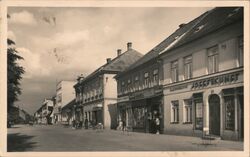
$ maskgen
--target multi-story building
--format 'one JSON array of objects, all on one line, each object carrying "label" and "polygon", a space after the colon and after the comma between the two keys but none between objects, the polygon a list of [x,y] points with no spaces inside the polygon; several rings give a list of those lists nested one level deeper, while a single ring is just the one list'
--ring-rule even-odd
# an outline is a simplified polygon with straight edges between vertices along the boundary
[{"label": "multi-story building", "polygon": [[236,7],[216,8],[205,13],[186,24],[181,24],[177,30],[162,42],[126,70],[116,76],[118,83],[118,119],[125,121],[127,126],[131,126],[134,131],[155,132],[155,117],[160,118],[161,132],[171,134],[194,135],[199,135],[205,133],[220,136],[224,139],[243,139],[243,123],[244,119],[243,112],[244,105],[243,100],[243,9]]},{"label": "multi-story building", "polygon": [[115,76],[117,80],[118,84],[117,88],[118,92],[118,120],[124,123],[134,131],[152,133],[156,133],[156,127],[155,123],[156,118],[160,118],[160,131],[163,131],[164,110],[164,106],[163,83],[162,85],[164,79],[163,62],[159,55],[163,51],[167,49],[173,45],[178,39],[174,38],[177,36],[181,36],[200,20],[203,17],[199,17],[184,26],[182,23],[179,27],[181,27],[142,57],[135,63],[119,74]]},{"label": "multi-story building", "polygon": [[117,91],[117,84],[114,78],[115,75],[122,71],[130,65],[138,60],[142,55],[138,52],[132,48],[132,43],[128,42],[127,45],[127,51],[123,53],[119,48],[117,51],[117,57],[113,59],[108,58],[106,63],[102,66],[86,77],[78,79],[78,83],[74,86],[76,91],[76,103],[78,104],[78,111],[84,113],[78,118],[82,118],[85,122],[87,119],[90,124],[95,125],[99,123],[103,124],[105,128],[114,128],[117,126],[116,115]]},{"label": "multi-story building", "polygon": [[61,113],[62,111],[62,115],[64,115],[67,120],[67,122],[66,120],[67,124],[72,125],[73,120],[76,120],[75,113],[76,108],[75,99],[74,99],[71,101],[63,107]]},{"label": "multi-story building", "polygon": [[164,133],[192,135],[204,133],[219,136],[224,139],[243,139],[244,127],[244,120],[243,68],[243,8],[237,7],[214,8],[201,16],[203,17],[196,23],[182,36],[176,35],[176,42],[169,48],[160,52],[160,57],[163,61],[164,81],[163,85],[164,97]]},{"label": "multi-story building", "polygon": [[54,121],[55,123],[60,122],[67,122],[67,116],[66,114],[62,114],[62,108],[67,104],[74,99],[75,95],[75,91],[73,87],[76,82],[74,81],[67,81],[63,80],[65,81],[59,81],[61,82],[57,83],[56,92],[56,102],[54,110]]},{"label": "multi-story building", "polygon": [[50,99],[44,99],[44,101],[39,109],[34,113],[34,117],[37,124],[52,124],[52,118],[50,117],[52,113],[53,109],[53,101]]}]

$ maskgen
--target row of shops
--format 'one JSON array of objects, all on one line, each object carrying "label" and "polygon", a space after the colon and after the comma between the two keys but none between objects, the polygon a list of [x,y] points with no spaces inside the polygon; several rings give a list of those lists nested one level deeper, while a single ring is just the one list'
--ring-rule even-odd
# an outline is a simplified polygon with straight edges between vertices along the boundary
[{"label": "row of shops", "polygon": [[[72,125],[74,120],[82,123],[86,126],[95,126],[101,124],[106,129],[115,129],[122,125],[137,132],[169,134],[195,136],[200,136],[207,134],[225,139],[234,140],[244,140],[244,85],[243,20],[243,9],[240,7],[225,7],[212,9],[186,24],[181,24],[177,30],[158,45],[143,56],[138,52],[132,48],[132,43],[127,43],[127,50],[123,54],[119,48],[116,55],[118,56],[113,59],[108,58],[105,64],[86,77],[79,77],[73,87],[75,91],[74,99],[60,109],[58,118]],[[58,97],[62,95],[61,102],[63,102],[63,87],[58,88]],[[72,84],[69,84],[68,90],[72,88]]]}]

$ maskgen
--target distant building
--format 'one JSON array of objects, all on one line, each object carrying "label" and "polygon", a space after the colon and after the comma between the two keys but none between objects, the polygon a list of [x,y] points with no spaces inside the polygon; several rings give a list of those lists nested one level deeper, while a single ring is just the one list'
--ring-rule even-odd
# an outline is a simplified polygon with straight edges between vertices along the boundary
[{"label": "distant building", "polygon": [[62,108],[71,101],[75,98],[75,91],[73,87],[76,82],[74,81],[61,81],[57,84],[56,91],[56,103],[55,105],[53,115],[54,113],[54,121],[55,123],[60,122],[67,122],[67,117],[61,114]]},{"label": "distant building", "polygon": [[41,106],[34,114],[35,122],[38,124],[52,124],[52,120],[51,116],[53,109],[53,101],[50,99],[45,99]]},{"label": "distant building", "polygon": [[138,52],[132,48],[132,43],[128,42],[127,45],[127,52],[122,53],[120,49],[117,50],[117,57],[113,59],[107,57],[107,63],[102,66],[89,75],[85,78],[79,78],[78,83],[74,86],[76,91],[76,101],[77,105],[76,112],[76,118],[84,121],[88,121],[90,125],[94,126],[99,123],[103,124],[105,128],[115,128],[117,125],[116,111],[117,95],[117,84],[114,76],[125,69],[130,65],[138,60],[142,55]]},{"label": "distant building", "polygon": [[65,117],[66,119],[66,123],[70,125],[72,125],[73,120],[74,120],[76,119],[75,114],[75,110],[76,106],[75,99],[74,99],[71,101],[63,107],[61,112],[64,118]]}]

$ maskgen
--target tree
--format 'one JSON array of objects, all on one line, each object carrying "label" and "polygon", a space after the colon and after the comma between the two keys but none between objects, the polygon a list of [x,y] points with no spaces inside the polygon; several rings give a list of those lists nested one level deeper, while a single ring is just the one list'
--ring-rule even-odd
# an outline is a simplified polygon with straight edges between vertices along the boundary
[{"label": "tree", "polygon": [[7,49],[7,102],[8,112],[10,109],[10,107],[14,105],[14,102],[18,100],[18,96],[21,94],[20,81],[22,79],[22,75],[25,72],[23,67],[19,65],[18,65],[17,61],[22,59],[24,58],[20,56],[19,57],[18,52],[15,47],[15,42],[10,39],[7,39],[8,48]]}]

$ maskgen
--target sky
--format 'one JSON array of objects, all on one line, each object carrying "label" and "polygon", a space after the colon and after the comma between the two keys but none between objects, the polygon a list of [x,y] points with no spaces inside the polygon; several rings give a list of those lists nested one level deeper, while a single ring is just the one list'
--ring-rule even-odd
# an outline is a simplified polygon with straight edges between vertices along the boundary
[{"label": "sky", "polygon": [[132,48],[143,54],[147,53],[176,30],[180,24],[189,22],[211,8],[174,8],[168,7],[128,8],[124,7],[120,8],[116,7],[111,8],[93,7],[83,7],[79,8],[67,7],[8,7],[8,13],[10,17],[8,20],[8,38],[15,41],[17,50],[24,59],[17,62],[24,67],[26,71],[21,82],[22,93],[19,97],[19,101],[15,104],[32,114],[42,105],[44,98],[50,98],[55,95],[56,89],[56,83],[61,80],[70,80],[75,81],[80,74],[86,76],[105,63],[107,58],[115,58],[117,49],[122,49],[122,52],[126,51],[126,46],[127,42],[133,42]]}]

